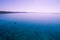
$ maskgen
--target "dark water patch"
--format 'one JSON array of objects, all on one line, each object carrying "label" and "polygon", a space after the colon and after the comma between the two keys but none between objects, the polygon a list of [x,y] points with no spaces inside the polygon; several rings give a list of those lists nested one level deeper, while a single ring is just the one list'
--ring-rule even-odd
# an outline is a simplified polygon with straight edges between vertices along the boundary
[{"label": "dark water patch", "polygon": [[16,22],[13,23],[16,24]]}]

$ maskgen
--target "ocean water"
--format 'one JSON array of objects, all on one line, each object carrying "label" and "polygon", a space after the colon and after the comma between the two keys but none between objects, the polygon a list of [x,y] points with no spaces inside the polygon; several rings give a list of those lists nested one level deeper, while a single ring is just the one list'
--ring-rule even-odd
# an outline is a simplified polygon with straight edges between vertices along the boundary
[{"label": "ocean water", "polygon": [[55,14],[51,13],[7,13],[9,14],[5,13],[7,14],[0,14],[0,40],[60,40],[60,14],[56,14],[55,12]]}]

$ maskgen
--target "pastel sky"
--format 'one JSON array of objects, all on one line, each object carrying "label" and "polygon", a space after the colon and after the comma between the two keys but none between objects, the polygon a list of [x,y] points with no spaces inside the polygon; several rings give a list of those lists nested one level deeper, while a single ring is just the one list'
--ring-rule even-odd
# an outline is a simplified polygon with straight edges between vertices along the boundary
[{"label": "pastel sky", "polygon": [[20,11],[33,12],[55,12],[60,13],[60,0],[0,0],[0,11]]}]

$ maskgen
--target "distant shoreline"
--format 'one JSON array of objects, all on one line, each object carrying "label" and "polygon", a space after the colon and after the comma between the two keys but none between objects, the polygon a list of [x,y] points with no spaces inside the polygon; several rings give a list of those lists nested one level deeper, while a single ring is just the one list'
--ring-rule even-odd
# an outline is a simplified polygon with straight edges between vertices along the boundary
[{"label": "distant shoreline", "polygon": [[16,12],[4,11],[0,11],[0,14],[9,13],[28,13],[26,12]]},{"label": "distant shoreline", "polygon": [[0,11],[0,14],[4,14],[13,13],[35,13],[46,14],[60,14],[60,13],[54,13],[42,12],[19,12],[7,11]]}]

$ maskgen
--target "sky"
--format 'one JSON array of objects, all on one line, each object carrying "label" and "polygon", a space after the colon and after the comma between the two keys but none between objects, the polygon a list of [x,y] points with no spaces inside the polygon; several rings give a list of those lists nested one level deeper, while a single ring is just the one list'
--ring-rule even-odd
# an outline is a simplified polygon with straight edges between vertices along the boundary
[{"label": "sky", "polygon": [[53,12],[60,13],[60,0],[0,0],[0,11],[14,11],[27,12]]}]

